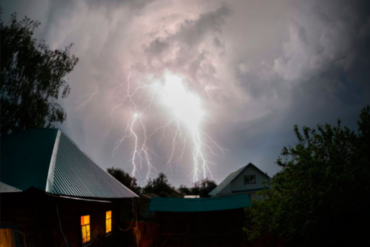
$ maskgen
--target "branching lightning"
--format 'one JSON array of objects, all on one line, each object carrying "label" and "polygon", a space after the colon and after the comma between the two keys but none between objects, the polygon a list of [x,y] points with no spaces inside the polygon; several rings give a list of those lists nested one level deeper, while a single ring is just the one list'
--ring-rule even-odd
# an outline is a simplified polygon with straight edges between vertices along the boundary
[{"label": "branching lightning", "polygon": [[[185,155],[186,147],[191,144],[192,170],[192,178],[193,182],[198,181],[202,178],[210,177],[213,178],[209,165],[213,164],[207,157],[209,154],[219,156],[215,149],[224,153],[225,149],[221,147],[206,133],[202,129],[206,122],[206,113],[204,109],[199,95],[189,89],[185,83],[183,78],[170,72],[166,72],[161,80],[153,80],[148,83],[133,87],[130,82],[131,72],[127,78],[125,93],[121,96],[119,101],[112,109],[109,114],[111,119],[111,126],[113,126],[113,121],[117,110],[125,106],[129,105],[132,110],[132,115],[127,121],[126,126],[121,137],[117,142],[113,151],[113,155],[118,151],[121,144],[128,139],[133,140],[133,152],[130,160],[132,167],[131,175],[134,176],[138,175],[138,169],[147,166],[147,170],[146,179],[149,179],[157,171],[152,163],[151,155],[156,153],[148,147],[148,140],[155,135],[162,131],[162,135],[158,142],[159,144],[168,131],[172,128],[172,140],[170,144],[170,150],[168,154],[167,165],[171,165],[175,159],[176,152],[179,148],[180,155],[176,156],[176,161],[180,159]],[[162,109],[166,110],[169,120],[162,125],[148,132],[146,122],[154,103],[159,103]],[[98,92],[85,96],[85,101],[78,107],[84,107]],[[125,84],[121,84],[113,90],[112,94],[115,94]],[[143,91],[146,96],[144,100],[137,95],[142,95]]]}]

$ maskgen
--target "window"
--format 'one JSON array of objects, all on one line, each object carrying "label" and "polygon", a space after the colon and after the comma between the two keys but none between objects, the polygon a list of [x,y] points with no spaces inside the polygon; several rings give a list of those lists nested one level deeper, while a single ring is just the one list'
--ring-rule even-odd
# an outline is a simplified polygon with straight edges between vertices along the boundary
[{"label": "window", "polygon": [[82,239],[82,243],[86,243],[90,241],[90,216],[88,215],[84,215],[86,216],[81,216],[81,221]]},{"label": "window", "polygon": [[112,223],[111,219],[112,217],[112,211],[107,211],[106,214],[106,232],[107,234],[111,232],[112,230]]},{"label": "window", "polygon": [[244,184],[255,184],[256,182],[256,180],[255,175],[245,175],[244,178]]},{"label": "window", "polygon": [[25,234],[13,228],[0,228],[0,247],[5,246],[26,246],[26,241]]}]

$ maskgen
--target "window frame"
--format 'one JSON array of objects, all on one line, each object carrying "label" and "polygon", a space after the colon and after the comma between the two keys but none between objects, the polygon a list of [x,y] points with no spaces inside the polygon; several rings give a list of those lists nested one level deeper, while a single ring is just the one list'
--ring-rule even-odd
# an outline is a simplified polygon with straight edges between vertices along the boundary
[{"label": "window frame", "polygon": [[[80,221],[81,237],[81,241],[83,246],[87,245],[91,243],[91,219],[90,214],[86,215],[81,215],[80,217]],[[87,227],[88,225],[88,229],[89,233],[88,231],[89,235],[88,233],[89,240],[84,242],[83,239],[83,235],[84,237],[83,231],[84,227]],[[88,224],[82,224],[82,218],[88,216],[89,218],[88,217],[89,221]],[[86,231],[85,233],[87,233]]]},{"label": "window frame", "polygon": [[[256,184],[256,175],[244,175],[244,185],[249,184]],[[252,178],[254,178],[254,182],[246,182],[246,179],[247,177]]]},{"label": "window frame", "polygon": [[[105,233],[107,237],[109,235],[112,234],[112,210],[109,210],[105,212]],[[108,224],[107,225],[108,220],[110,223],[110,230],[111,231],[107,232],[107,228]],[[108,212],[110,212],[110,218],[108,218]]]}]

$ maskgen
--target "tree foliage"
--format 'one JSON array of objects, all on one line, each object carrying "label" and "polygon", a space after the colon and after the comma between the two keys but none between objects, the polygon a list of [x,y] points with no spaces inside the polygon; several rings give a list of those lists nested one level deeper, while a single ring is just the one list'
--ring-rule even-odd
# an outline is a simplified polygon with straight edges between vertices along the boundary
[{"label": "tree foliage", "polygon": [[131,177],[130,174],[127,173],[123,170],[119,168],[117,168],[111,167],[113,168],[108,168],[107,171],[110,174],[116,179],[128,188],[130,189],[137,194],[140,194],[141,190],[140,186],[138,186],[137,181],[135,177]]},{"label": "tree foliage", "polygon": [[179,189],[183,194],[188,195],[198,195],[201,197],[210,197],[209,193],[215,188],[217,187],[217,185],[214,181],[207,178],[206,178],[202,180],[194,183],[193,186],[193,187],[188,188],[188,187],[184,185],[180,185]]},{"label": "tree foliage", "polygon": [[153,193],[157,194],[162,197],[179,197],[178,193],[175,192],[173,187],[169,184],[167,176],[163,173],[159,173],[157,178],[151,179],[151,177],[148,181],[147,185],[143,188],[143,192],[146,193]]},{"label": "tree foliage", "polygon": [[342,127],[340,120],[335,127],[328,124],[320,125],[315,128],[303,127],[302,133],[296,125],[293,129],[299,142],[293,147],[284,147],[277,163],[283,169],[272,178],[272,189],[262,192],[267,199],[262,201],[254,202],[254,206],[247,211],[248,215],[252,223],[247,230],[252,238],[265,233],[273,234],[281,237],[287,241],[313,246],[364,246],[370,242],[367,236],[370,217],[370,108],[369,106],[362,110],[358,124],[358,131],[353,131],[346,127]]},{"label": "tree foliage", "polygon": [[179,190],[180,191],[185,195],[192,195],[191,189],[189,188],[185,185],[180,185]]},{"label": "tree foliage", "polygon": [[66,118],[66,114],[62,108],[57,102],[59,97],[66,98],[70,92],[70,88],[65,78],[68,73],[70,73],[78,62],[78,58],[70,54],[72,44],[68,46],[63,50],[52,50],[47,46],[43,40],[39,42],[33,37],[34,30],[41,24],[26,17],[18,22],[16,14],[12,14],[10,24],[6,25],[0,19],[1,47],[1,73],[0,77],[1,81],[0,88],[1,116],[1,124],[0,133],[2,134],[34,127],[50,127],[59,122],[63,122]]}]

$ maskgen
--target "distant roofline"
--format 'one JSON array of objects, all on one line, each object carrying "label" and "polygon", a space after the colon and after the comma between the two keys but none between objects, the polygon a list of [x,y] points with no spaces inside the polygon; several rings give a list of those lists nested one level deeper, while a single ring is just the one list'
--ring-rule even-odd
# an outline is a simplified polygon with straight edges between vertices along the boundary
[{"label": "distant roofline", "polygon": [[[249,162],[248,164],[230,173],[229,174],[229,175],[224,178],[220,184],[209,193],[209,195],[215,196],[219,194],[221,190],[223,190],[226,186],[234,181],[243,171],[249,167],[252,167],[262,174],[264,176],[268,178],[269,179],[271,179],[271,177],[269,176],[256,166],[253,163]],[[238,172],[229,182],[229,183],[223,185],[223,186],[219,191],[218,189],[222,184],[231,174],[236,173],[234,172]]]},{"label": "distant roofline", "polygon": [[256,169],[263,175],[269,178],[270,180],[271,178],[268,174],[264,172],[252,163],[250,163],[246,165],[246,167],[251,166],[252,166]]}]

